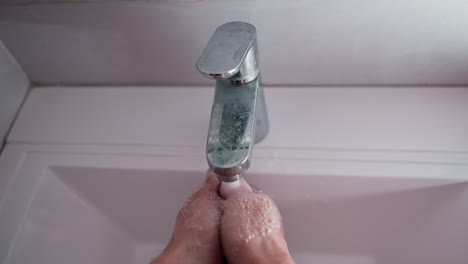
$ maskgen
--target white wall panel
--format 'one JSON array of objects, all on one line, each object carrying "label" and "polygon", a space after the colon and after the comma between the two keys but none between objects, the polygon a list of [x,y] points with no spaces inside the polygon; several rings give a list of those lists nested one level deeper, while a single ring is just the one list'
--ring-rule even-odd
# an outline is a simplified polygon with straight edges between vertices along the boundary
[{"label": "white wall panel", "polygon": [[50,1],[29,0],[0,6],[0,37],[11,50],[34,81],[43,84],[162,84],[196,85],[209,83],[195,71],[195,61],[212,33],[218,25],[228,21],[241,20],[253,23],[257,27],[262,70],[265,83],[272,85],[319,85],[368,84],[399,85],[403,84],[432,85],[455,85],[468,83],[468,2],[463,0],[349,0],[241,1]]}]

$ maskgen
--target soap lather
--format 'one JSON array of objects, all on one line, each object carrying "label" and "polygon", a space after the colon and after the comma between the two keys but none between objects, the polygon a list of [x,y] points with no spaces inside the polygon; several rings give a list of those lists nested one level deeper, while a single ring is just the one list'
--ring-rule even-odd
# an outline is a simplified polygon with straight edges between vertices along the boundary
[{"label": "soap lather", "polygon": [[215,96],[212,109],[206,149],[207,159],[210,168],[222,182],[235,182],[242,178],[249,167],[252,157],[254,144],[259,142],[268,134],[269,125],[262,83],[258,63],[258,54],[256,30],[253,25],[243,22],[231,22],[222,25],[215,31],[197,62],[197,68],[203,76],[216,80]]}]

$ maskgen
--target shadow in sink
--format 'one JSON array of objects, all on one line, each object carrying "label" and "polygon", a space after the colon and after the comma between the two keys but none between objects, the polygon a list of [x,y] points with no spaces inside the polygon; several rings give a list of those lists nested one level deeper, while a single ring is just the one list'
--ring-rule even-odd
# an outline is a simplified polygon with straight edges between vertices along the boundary
[{"label": "shadow in sink", "polygon": [[313,263],[392,264],[396,263],[405,264],[423,263],[428,264],[451,263],[461,264],[468,263],[468,252],[466,248],[468,241],[468,183],[434,179],[373,178],[366,177],[291,175],[263,175],[249,175],[249,181],[263,188],[277,203],[282,214],[288,243],[296,261],[300,263]]},{"label": "shadow in sink", "polygon": [[465,225],[468,221],[468,184],[462,183],[381,194],[367,195],[359,197],[330,199],[300,202],[286,202],[280,204],[280,209],[284,217],[285,228],[289,244],[298,262],[305,263],[350,263],[369,264],[373,263],[386,264],[423,263],[427,264],[450,263],[468,263],[468,253],[465,248],[468,241],[468,230]]},{"label": "shadow in sink", "polygon": [[174,224],[175,217],[189,195],[198,189],[204,180],[205,172],[150,170],[102,169],[90,168],[68,168],[55,168],[54,171],[62,181],[78,194],[82,198],[89,202],[114,221],[138,241],[152,241],[159,240],[164,243],[170,238]]},{"label": "shadow in sink", "polygon": [[190,193],[194,192],[204,180],[204,172],[121,169],[105,168],[53,167],[42,179],[23,223],[11,259],[11,263],[26,263],[45,264],[56,263],[79,264],[86,263],[119,264],[148,263],[159,254],[169,239],[175,222],[176,214]]}]

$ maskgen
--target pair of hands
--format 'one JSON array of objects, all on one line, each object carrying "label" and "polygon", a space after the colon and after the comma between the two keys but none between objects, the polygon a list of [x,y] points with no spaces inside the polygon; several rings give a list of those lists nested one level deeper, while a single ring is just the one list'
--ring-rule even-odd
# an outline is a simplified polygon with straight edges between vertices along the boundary
[{"label": "pair of hands", "polygon": [[219,194],[220,182],[213,174],[209,173],[202,187],[189,198],[179,213],[171,240],[160,256],[151,263],[154,264],[177,263],[190,263],[219,264],[227,262],[232,264],[241,263],[294,263],[290,256],[284,236],[280,213],[273,201],[266,195],[260,192],[252,190],[245,180],[241,180],[241,186],[234,191],[223,193],[223,199]]}]

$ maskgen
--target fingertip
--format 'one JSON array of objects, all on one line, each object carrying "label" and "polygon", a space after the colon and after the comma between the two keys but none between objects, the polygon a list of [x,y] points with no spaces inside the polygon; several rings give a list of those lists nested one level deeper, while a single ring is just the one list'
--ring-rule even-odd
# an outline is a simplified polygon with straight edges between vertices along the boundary
[{"label": "fingertip", "polygon": [[214,173],[210,170],[208,170],[206,174],[206,178],[204,184],[204,186],[210,190],[214,191],[218,191],[220,184],[220,182]]}]

